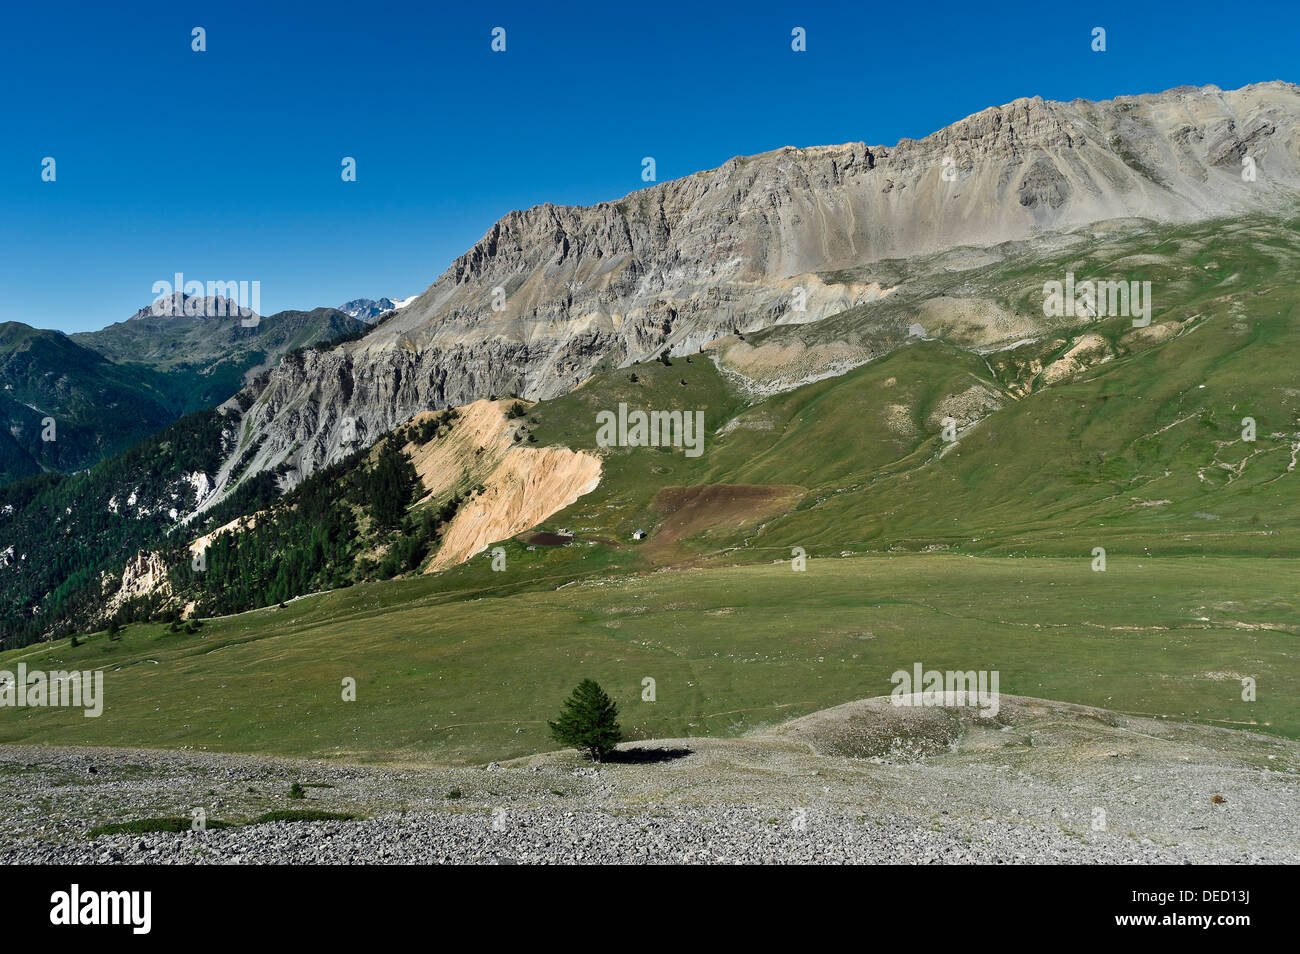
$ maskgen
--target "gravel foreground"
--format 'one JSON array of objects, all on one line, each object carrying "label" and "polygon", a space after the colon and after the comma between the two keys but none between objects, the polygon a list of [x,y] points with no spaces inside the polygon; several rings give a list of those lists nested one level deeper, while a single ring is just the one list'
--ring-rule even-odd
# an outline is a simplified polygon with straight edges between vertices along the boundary
[{"label": "gravel foreground", "polygon": [[[0,749],[0,862],[8,864],[79,864],[780,863],[1229,863],[1298,863],[1300,853],[1300,743],[1236,731],[1134,719],[1101,710],[1005,696],[996,721],[949,709],[896,710],[880,699],[851,703],[746,738],[662,740],[625,745],[617,761],[595,767],[564,751],[478,768],[377,767],[210,753],[7,746]],[[160,817],[191,818],[195,808],[239,828],[89,836],[97,825]],[[248,823],[269,810],[342,811],[358,820]],[[296,781],[306,797],[287,795]]]}]

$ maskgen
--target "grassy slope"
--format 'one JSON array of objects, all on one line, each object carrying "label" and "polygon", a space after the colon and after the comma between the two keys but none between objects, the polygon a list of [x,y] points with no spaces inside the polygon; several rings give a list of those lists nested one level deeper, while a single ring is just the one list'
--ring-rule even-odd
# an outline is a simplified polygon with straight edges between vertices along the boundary
[{"label": "grassy slope", "polygon": [[[1300,352],[1300,299],[1289,279],[1300,270],[1300,237],[1294,229],[1268,225],[1251,228],[1202,227],[1162,232],[1160,241],[1127,240],[1084,259],[1078,251],[964,277],[1018,307],[1029,308],[1045,277],[1126,274],[1109,264],[1154,243],[1172,262],[1127,273],[1154,281],[1154,323],[1200,316],[1174,341],[1122,355],[1071,381],[1014,401],[976,426],[941,460],[935,409],[942,398],[978,383],[1003,386],[982,358],[939,341],[911,345],[851,373],[764,401],[744,416],[765,429],[739,428],[711,443],[698,460],[652,451],[624,451],[613,458],[601,487],[555,519],[625,532],[654,515],[623,504],[649,501],[657,485],[716,481],[802,484],[810,491],[796,512],[773,522],[760,533],[697,541],[702,549],[742,544],[826,552],[942,544],[989,553],[1086,554],[1097,545],[1170,553],[1219,552],[1300,555],[1300,492],[1288,470],[1293,442],[1300,441],[1300,381],[1295,374],[1295,355]],[[620,380],[615,387],[597,382],[540,410],[539,439],[591,445],[593,408],[613,407],[630,387]],[[1117,341],[1132,328],[1128,319],[1114,319],[1078,328]],[[885,408],[892,404],[909,408],[914,437],[887,425]],[[1259,435],[1253,446],[1240,441],[1241,419],[1254,417]],[[1234,465],[1253,454],[1238,478],[1215,463]],[[726,412],[706,417],[711,431],[728,419]]]},{"label": "grassy slope", "polygon": [[[1155,322],[1201,316],[1172,342],[1124,354],[1066,384],[1013,400],[975,426],[941,459],[935,412],[945,398],[978,383],[1003,387],[1003,366],[937,340],[915,344],[848,374],[747,406],[703,356],[605,373],[573,393],[530,410],[539,444],[594,445],[596,411],[617,407],[704,409],[710,440],[702,458],[651,448],[611,450],[598,488],[547,523],[609,542],[532,550],[510,541],[508,572],[492,573],[485,555],[438,577],[363,586],[208,624],[199,636],[160,635],[161,627],[132,627],[120,644],[100,636],[73,650],[65,642],[0,657],[0,665],[107,666],[109,709],[98,721],[55,710],[0,710],[0,739],[179,746],[370,758],[483,760],[547,748],[544,720],[579,677],[592,674],[624,705],[624,725],[637,736],[735,732],[889,689],[889,673],[912,665],[1000,670],[1004,691],[1168,716],[1248,725],[1299,738],[1296,572],[1299,567],[1300,474],[1286,471],[1298,424],[1296,292],[1288,279],[1300,270],[1300,237],[1292,227],[1266,223],[1176,230],[962,274],[963,284],[1017,309],[1030,309],[1046,277],[1125,274],[1122,257],[1154,248],[1169,261],[1132,272],[1155,283]],[[706,521],[669,546],[654,534],[671,516],[652,506],[662,488],[722,482],[796,485],[805,491],[794,509],[772,519]],[[822,556],[802,575],[781,562],[795,545]],[[1246,414],[1259,421],[1259,440],[1251,447],[1236,439]],[[1086,327],[1118,343],[1129,322],[1116,320]],[[358,703],[341,703],[338,686],[344,675],[358,679]],[[1110,551],[1107,573],[1090,572],[1090,552],[1100,544]],[[1259,679],[1259,702],[1241,702],[1240,676]],[[659,680],[659,702],[639,702],[644,676]],[[885,555],[935,544],[957,553]],[[883,412],[889,404],[905,407],[910,427]],[[1214,463],[1234,464],[1254,452],[1238,478]],[[637,526],[653,531],[644,544],[628,539]],[[747,425],[715,436],[739,412]],[[876,554],[839,559],[841,550]]]},{"label": "grassy slope", "polygon": [[[814,559],[802,574],[783,564],[618,577],[541,593],[447,601],[432,579],[360,586],[206,624],[198,635],[164,635],[162,626],[132,626],[117,644],[100,634],[74,649],[65,641],[5,655],[4,666],[105,668],[106,711],[98,720],[67,710],[0,710],[0,741],[184,747],[370,759],[477,761],[552,748],[544,723],[580,676],[597,678],[622,706],[624,727],[635,737],[738,733],[852,699],[888,692],[890,673],[919,661],[929,668],[998,669],[1002,691],[1221,724],[1243,724],[1300,737],[1300,717],[1291,692],[1300,682],[1294,609],[1278,596],[1292,591],[1300,561],[1227,558],[1116,559],[1107,573],[1092,573],[1084,560],[1034,560],[915,555]],[[1239,674],[1258,678],[1259,702],[1241,702]],[[356,703],[342,702],[339,682],[348,675],[358,680]],[[641,680],[657,679],[658,701],[640,702]]]}]

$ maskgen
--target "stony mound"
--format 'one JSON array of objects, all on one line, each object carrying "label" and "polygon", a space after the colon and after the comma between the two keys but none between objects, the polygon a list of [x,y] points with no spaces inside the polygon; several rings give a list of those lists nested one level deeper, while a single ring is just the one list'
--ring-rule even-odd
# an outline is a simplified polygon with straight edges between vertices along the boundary
[{"label": "stony mound", "polygon": [[1118,725],[1118,715],[1095,708],[1001,694],[996,711],[957,703],[950,693],[942,706],[924,705],[918,694],[903,697],[904,706],[888,696],[858,700],[801,717],[764,733],[767,737],[806,745],[814,755],[908,761],[948,752],[973,751],[993,745],[1005,745],[1005,731],[1048,716],[1075,722],[1095,722],[1101,725]]}]

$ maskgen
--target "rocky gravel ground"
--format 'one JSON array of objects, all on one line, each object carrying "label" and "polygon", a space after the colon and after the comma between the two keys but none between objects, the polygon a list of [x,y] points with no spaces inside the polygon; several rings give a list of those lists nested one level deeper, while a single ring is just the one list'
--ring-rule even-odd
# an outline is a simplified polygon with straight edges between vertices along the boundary
[{"label": "rocky gravel ground", "polygon": [[[877,699],[854,703],[747,738],[662,740],[625,746],[617,761],[594,767],[566,751],[477,768],[376,767],[209,753],[28,747],[0,747],[0,862],[9,864],[370,863],[1300,863],[1300,744],[1242,732],[1135,719],[1080,707],[1003,696],[1002,714],[993,723],[950,710],[891,710]],[[237,828],[90,836],[94,826],[157,817],[192,818],[195,809]],[[305,809],[355,814],[357,820],[250,822],[268,811]],[[288,797],[295,782],[305,797]]]}]

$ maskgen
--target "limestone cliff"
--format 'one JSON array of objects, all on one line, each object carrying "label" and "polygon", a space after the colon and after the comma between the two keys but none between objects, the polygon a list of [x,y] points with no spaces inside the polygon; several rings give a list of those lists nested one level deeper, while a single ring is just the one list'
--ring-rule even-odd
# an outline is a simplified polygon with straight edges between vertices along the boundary
[{"label": "limestone cliff", "polygon": [[1119,218],[1190,221],[1238,211],[1289,208],[1300,190],[1300,86],[1266,82],[1234,91],[1190,87],[1103,102],[1020,100],[975,114],[923,139],[881,148],[860,143],[768,152],[586,208],[543,205],[505,215],[418,298],[362,339],[324,353],[308,352],[277,365],[245,416],[242,446],[256,448],[246,472],[286,464],[289,482],[368,443],[421,410],[457,406],[498,394],[544,399],[573,389],[603,361],[623,365],[662,351],[687,352],[731,332],[816,321],[889,294],[888,286],[841,281],[837,271],[881,260],[931,253],[961,245],[987,246]]}]

